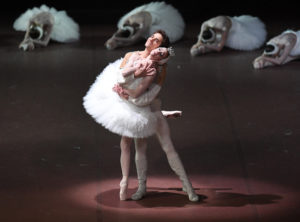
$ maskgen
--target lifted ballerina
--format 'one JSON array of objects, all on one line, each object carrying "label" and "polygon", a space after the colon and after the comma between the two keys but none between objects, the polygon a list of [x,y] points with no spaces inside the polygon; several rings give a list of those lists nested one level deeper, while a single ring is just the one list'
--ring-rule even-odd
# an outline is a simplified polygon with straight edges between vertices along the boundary
[{"label": "lifted ballerina", "polygon": [[[120,96],[124,96],[127,100],[130,97],[136,99],[134,102],[136,103],[139,96],[145,91],[141,85],[135,89],[131,89],[130,85],[129,83],[133,81],[137,78],[151,76],[155,77],[158,71],[158,65],[163,65],[168,61],[171,49],[172,48],[168,49],[164,47],[159,47],[159,48],[152,50],[150,54],[145,58],[138,58],[141,56],[137,53],[136,53],[130,57],[130,59],[127,64],[123,68],[121,77],[118,82],[113,88]],[[151,85],[150,84],[146,84],[147,88]],[[150,80],[152,83],[152,78]]]},{"label": "lifted ballerina", "polygon": [[[157,97],[157,92],[153,93],[150,92],[153,88],[145,92],[151,82],[154,82],[161,87],[164,80],[165,70],[165,64],[155,79],[153,75],[148,76],[146,75],[141,78],[137,78],[126,88],[120,85],[115,87],[116,82],[120,80],[119,76],[121,71],[119,67],[124,68],[127,73],[126,64],[136,61],[145,59],[154,51],[152,55],[161,55],[159,49],[155,51],[158,47],[168,47],[169,43],[167,35],[162,31],[158,31],[146,40],[144,51],[127,53],[124,58],[109,64],[99,76],[84,98],[84,106],[87,112],[99,123],[109,130],[122,136],[120,145],[121,149],[121,158],[120,158],[122,174],[122,179],[120,183],[120,200],[127,200],[127,191],[129,175],[130,161],[130,147],[133,140],[135,141],[136,154],[135,158],[139,184],[138,190],[131,198],[137,200],[142,199],[146,194],[147,166],[147,160],[146,153],[147,143],[146,138],[156,133],[161,145],[167,156],[168,161],[171,167],[182,181],[184,190],[187,192],[188,196],[191,201],[198,201],[199,197],[195,192],[185,170],[178,154],[175,149],[170,136],[170,132],[168,124],[160,109],[160,101]],[[134,95],[138,98],[146,95],[147,101],[149,105],[141,106],[135,105],[130,99],[130,92],[126,93],[130,90],[140,88],[140,93]],[[135,81],[141,81],[139,84],[135,85]],[[151,72],[151,67],[147,72],[147,68],[145,73]]]}]

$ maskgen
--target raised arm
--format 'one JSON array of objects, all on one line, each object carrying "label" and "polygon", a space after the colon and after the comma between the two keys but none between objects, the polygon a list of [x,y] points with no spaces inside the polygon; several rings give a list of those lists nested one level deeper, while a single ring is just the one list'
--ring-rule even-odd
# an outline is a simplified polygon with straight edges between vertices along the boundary
[{"label": "raised arm", "polygon": [[218,16],[216,17],[211,19],[207,21],[202,24],[200,34],[199,34],[197,43],[193,45],[190,51],[191,55],[195,56],[199,54],[205,53],[213,51],[218,51],[218,52],[222,50],[226,42],[228,35],[230,29],[232,24],[230,18],[226,16]]},{"label": "raised arm", "polygon": [[291,51],[295,45],[297,40],[296,38],[290,38],[290,40],[286,43],[288,44],[280,45],[278,43],[279,49],[280,47],[283,51],[283,52],[279,54],[279,55],[275,57],[271,57],[265,56],[264,58],[265,60],[273,63],[277,65],[280,65],[284,63],[289,55]]},{"label": "raised arm", "polygon": [[32,41],[36,44],[42,45],[43,46],[47,46],[50,40],[52,31],[53,29],[53,25],[49,23],[48,24],[44,24],[43,31],[44,31],[44,35],[42,39],[33,39]]},{"label": "raised arm", "polygon": [[220,39],[216,39],[215,43],[209,44],[204,45],[209,49],[216,51],[218,51],[218,52],[222,50],[225,44],[228,34],[228,30],[223,30],[214,28],[215,33],[216,31],[216,36],[221,35],[221,38]]}]

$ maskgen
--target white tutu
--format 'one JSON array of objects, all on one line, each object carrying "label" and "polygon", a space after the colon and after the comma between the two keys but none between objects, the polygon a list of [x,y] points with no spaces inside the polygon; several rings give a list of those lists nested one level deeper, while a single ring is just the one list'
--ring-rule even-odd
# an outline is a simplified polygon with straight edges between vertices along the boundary
[{"label": "white tutu", "polygon": [[227,40],[226,41],[225,46],[229,47],[233,49],[242,50],[253,50],[258,48],[262,46],[264,43],[266,39],[267,31],[266,33],[265,25],[258,17],[254,17],[249,15],[241,15],[243,16],[238,16],[230,17],[232,24],[232,25],[229,31]]},{"label": "white tutu", "polygon": [[14,22],[13,27],[15,30],[20,31],[26,31],[28,27],[31,18],[42,12],[48,12],[52,14],[54,18],[54,22],[53,29],[50,36],[52,40],[54,40],[60,42],[71,42],[79,40],[80,36],[79,30],[79,26],[71,17],[67,15],[66,11],[62,10],[63,11],[58,11],[54,8],[53,7],[49,8],[48,6],[44,5],[43,5],[39,8],[35,7],[31,9],[29,9],[18,17]]},{"label": "white tutu", "polygon": [[99,75],[96,80],[91,86],[84,99],[83,105],[87,113],[91,115],[94,119],[104,127],[114,133],[133,138],[144,138],[153,135],[155,132],[157,120],[154,112],[151,111],[149,106],[139,107],[130,103],[126,100],[120,98],[118,94],[112,90],[113,87],[117,82],[121,73],[119,67],[123,59],[119,59],[114,62],[109,64]]},{"label": "white tutu", "polygon": [[283,35],[285,33],[292,33],[296,35],[297,36],[297,40],[295,45],[291,51],[290,54],[292,56],[299,56],[300,54],[300,31],[296,31],[288,30],[284,32],[283,31]]}]

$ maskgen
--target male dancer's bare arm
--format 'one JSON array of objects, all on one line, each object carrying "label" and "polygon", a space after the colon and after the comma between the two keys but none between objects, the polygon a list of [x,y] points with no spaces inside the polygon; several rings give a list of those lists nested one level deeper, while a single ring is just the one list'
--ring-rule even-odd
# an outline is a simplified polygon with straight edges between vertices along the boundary
[{"label": "male dancer's bare arm", "polygon": [[129,95],[130,97],[135,98],[136,98],[143,94],[151,84],[153,81],[155,77],[155,75],[150,75],[152,76],[147,76],[143,78],[143,79],[139,85],[136,89],[129,89],[123,88],[124,93]]},{"label": "male dancer's bare arm", "polygon": [[[154,79],[150,78],[153,76],[147,76],[148,78],[144,77],[146,78],[142,81],[146,81],[140,85],[136,90],[136,92],[129,92],[129,90],[123,88],[123,94],[119,94],[119,96],[127,100],[128,100],[129,96],[134,97],[132,98],[137,98],[143,94],[144,93],[150,94],[149,93],[151,92],[145,92],[148,87],[150,86]],[[167,118],[174,118],[181,117],[182,115],[182,111],[162,111],[162,114]],[[157,82],[155,83],[157,84],[161,87],[165,79],[166,73],[166,65],[164,65],[162,69]],[[121,65],[120,68],[124,67],[127,62],[127,61],[131,55],[131,53],[127,53],[125,56]],[[150,103],[147,98],[148,103],[146,104],[144,104],[141,106],[149,104]],[[156,94],[155,92],[155,98],[158,93],[159,93],[160,89]],[[128,94],[132,93],[131,94],[131,95]]]},{"label": "male dancer's bare arm", "polygon": [[126,64],[129,58],[132,54],[132,52],[127,53],[124,57],[124,59],[123,59],[121,64],[120,67],[121,68],[123,68]]}]

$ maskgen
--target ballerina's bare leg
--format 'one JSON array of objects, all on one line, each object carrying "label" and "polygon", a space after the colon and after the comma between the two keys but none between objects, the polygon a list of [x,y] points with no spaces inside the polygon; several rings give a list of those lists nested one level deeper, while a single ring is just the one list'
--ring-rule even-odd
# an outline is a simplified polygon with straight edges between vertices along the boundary
[{"label": "ballerina's bare leg", "polygon": [[120,145],[121,149],[121,154],[120,159],[122,174],[122,179],[120,183],[120,200],[126,200],[127,196],[128,180],[129,176],[130,164],[130,147],[132,142],[132,138],[122,136]]}]

